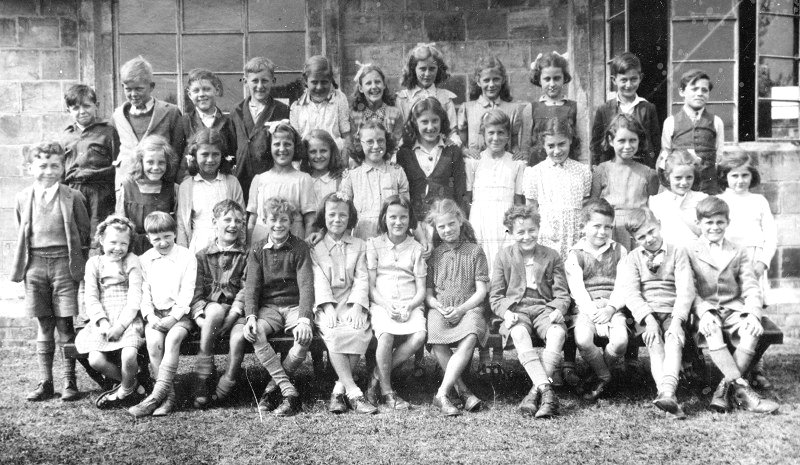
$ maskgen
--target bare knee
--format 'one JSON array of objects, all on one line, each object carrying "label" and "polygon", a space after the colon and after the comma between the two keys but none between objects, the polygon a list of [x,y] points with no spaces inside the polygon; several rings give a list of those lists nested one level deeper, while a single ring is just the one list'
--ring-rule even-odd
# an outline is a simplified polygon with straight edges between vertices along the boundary
[{"label": "bare knee", "polygon": [[575,342],[577,346],[581,349],[585,349],[590,348],[594,345],[594,332],[584,326],[580,325],[575,327],[574,332]]},{"label": "bare knee", "polygon": [[421,332],[414,333],[409,339],[410,344],[414,349],[418,349],[423,346],[427,338],[427,332],[423,331],[419,331]]},{"label": "bare knee", "polygon": [[138,350],[133,347],[124,347],[121,351],[121,359],[123,366],[136,367],[138,363]]},{"label": "bare knee", "polygon": [[566,338],[566,332],[563,327],[559,326],[551,326],[548,330],[546,334],[546,345],[549,347],[553,346],[557,346],[561,347],[564,343]]},{"label": "bare knee", "polygon": [[105,356],[102,352],[96,351],[91,351],[88,356],[89,363],[93,368],[97,369],[105,364],[106,360]]}]

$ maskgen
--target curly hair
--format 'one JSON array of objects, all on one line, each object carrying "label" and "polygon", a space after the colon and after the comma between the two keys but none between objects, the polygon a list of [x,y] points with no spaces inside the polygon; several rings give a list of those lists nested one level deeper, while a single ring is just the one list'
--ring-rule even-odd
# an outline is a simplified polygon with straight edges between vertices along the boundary
[{"label": "curly hair", "polygon": [[[112,214],[107,217],[102,222],[98,224],[95,235],[95,240],[100,246],[101,253],[105,253],[102,249],[102,242],[108,229],[111,228],[119,232],[123,232],[127,231],[129,235],[129,240],[132,240],[134,235],[135,227],[134,223],[129,219],[123,216]],[[128,243],[129,251],[132,243]]]},{"label": "curly hair", "polygon": [[313,170],[310,163],[310,153],[309,155],[311,141],[316,140],[325,144],[329,150],[328,174],[334,179],[341,179],[343,172],[347,167],[341,158],[339,149],[330,133],[321,129],[313,129],[302,139],[303,151],[303,157],[300,163],[300,171],[311,174]]},{"label": "curly hair", "polygon": [[506,69],[500,59],[493,55],[481,58],[476,65],[473,76],[473,80],[470,82],[469,95],[469,100],[475,100],[483,93],[479,84],[481,73],[485,70],[497,71],[501,74],[503,80],[498,97],[504,101],[509,102],[513,101],[510,91]]},{"label": "curly hair", "polygon": [[540,216],[536,209],[533,205],[515,205],[508,209],[504,214],[503,224],[509,233],[512,233],[514,224],[518,219],[532,219],[535,225],[539,228],[541,220]]},{"label": "curly hair", "polygon": [[263,217],[265,218],[271,215],[276,216],[281,214],[285,214],[289,217],[290,223],[294,223],[295,216],[298,212],[297,207],[286,199],[281,197],[272,197],[267,199],[262,208]]},{"label": "curly hair", "polygon": [[407,89],[414,89],[419,83],[416,74],[416,67],[419,61],[433,58],[438,67],[437,74],[433,83],[437,85],[449,78],[448,66],[446,65],[442,52],[432,44],[420,44],[415,47],[407,54],[406,65],[403,70],[402,82],[402,86]]},{"label": "curly hair", "polygon": [[395,102],[394,94],[389,90],[388,83],[384,72],[378,65],[372,64],[367,64],[360,67],[356,76],[358,80],[353,92],[353,102],[351,106],[352,110],[360,111],[364,109],[368,104],[367,98],[360,89],[363,80],[366,75],[372,72],[377,72],[380,76],[384,85],[384,90],[381,99],[384,104],[388,106],[394,106]]},{"label": "curly hair", "polygon": [[539,56],[532,65],[529,78],[530,82],[536,86],[541,87],[541,78],[542,70],[549,67],[558,68],[562,70],[565,85],[571,82],[572,78],[569,69],[569,62],[565,57],[555,52],[548,52]]},{"label": "curly hair", "polygon": [[266,138],[266,152],[262,154],[262,159],[267,171],[274,167],[274,159],[271,152],[272,141],[275,134],[280,133],[289,134],[294,145],[293,161],[301,161],[307,157],[302,139],[299,133],[287,122],[280,122],[272,129],[267,131]]},{"label": "curly hair", "polygon": [[372,119],[363,123],[353,139],[352,148],[350,151],[350,157],[357,161],[360,164],[364,162],[366,156],[361,143],[361,132],[368,129],[378,129],[384,132],[386,141],[386,148],[382,159],[389,161],[397,148],[396,142],[389,131],[385,128],[384,124],[376,119]]},{"label": "curly hair", "polygon": [[221,133],[218,129],[204,127],[194,134],[190,142],[187,153],[190,157],[187,162],[188,171],[191,176],[195,176],[199,171],[199,167],[197,161],[197,152],[202,145],[208,145],[217,148],[221,154],[221,159],[218,171],[224,174],[230,174],[234,163],[232,158],[229,154],[229,150]]},{"label": "curly hair", "polygon": [[177,170],[176,161],[177,157],[174,150],[165,137],[158,135],[150,135],[142,139],[136,147],[134,163],[131,164],[129,176],[135,180],[147,179],[143,167],[143,159],[146,153],[154,152],[160,153],[164,156],[167,166],[164,174],[162,178],[168,178]]},{"label": "curly hair", "polygon": [[347,205],[349,216],[346,229],[351,229],[355,227],[358,221],[357,211],[353,202],[351,199],[339,192],[332,192],[324,197],[319,204],[313,225],[318,231],[327,232],[327,228],[325,219],[326,213],[326,206],[330,203]]},{"label": "curly hair", "polygon": [[244,216],[246,215],[244,208],[237,202],[231,199],[225,199],[214,205],[212,212],[214,218],[219,218],[231,211],[235,211]]},{"label": "curly hair", "polygon": [[477,240],[475,234],[474,229],[467,219],[465,214],[455,201],[451,199],[442,199],[434,202],[431,207],[424,221],[433,228],[433,246],[436,247],[443,242],[436,227],[437,220],[443,216],[450,214],[455,216],[460,225],[460,231],[459,240],[465,242],[477,244]]},{"label": "curly hair", "polygon": [[439,100],[434,97],[427,97],[414,103],[411,107],[408,118],[403,129],[403,146],[412,147],[417,141],[419,137],[419,129],[417,125],[417,120],[425,111],[430,111],[437,115],[440,119],[440,134],[445,135],[450,133],[450,122],[446,112]]},{"label": "curly hair", "polygon": [[48,159],[54,155],[60,158],[63,166],[65,162],[65,151],[61,144],[55,141],[45,141],[31,146],[24,152],[24,159],[27,164],[33,163],[34,159]]}]

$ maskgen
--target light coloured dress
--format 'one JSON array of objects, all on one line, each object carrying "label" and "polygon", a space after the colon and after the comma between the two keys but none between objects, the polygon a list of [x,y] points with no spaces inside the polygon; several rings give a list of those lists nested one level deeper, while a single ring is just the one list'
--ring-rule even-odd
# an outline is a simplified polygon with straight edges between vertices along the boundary
[{"label": "light coloured dress", "polygon": [[[139,348],[144,342],[144,327],[142,318],[139,313],[142,295],[142,271],[138,257],[132,252],[118,262],[109,261],[104,255],[93,256],[87,261],[85,271],[85,309],[90,321],[76,336],[75,345],[79,353],[88,353],[93,351],[110,352],[127,347]],[[97,324],[103,318],[107,318],[112,328],[117,322],[126,327],[121,337],[116,341],[108,341],[100,332]]]},{"label": "light coloured dress", "polygon": [[494,264],[495,257],[505,241],[506,235],[506,229],[503,223],[504,214],[514,203],[514,196],[523,194],[523,184],[524,164],[520,161],[514,161],[511,153],[506,152],[500,158],[493,158],[488,151],[483,151],[479,160],[467,160],[467,190],[472,192],[472,205],[469,219],[474,229],[479,243],[485,252],[489,267],[490,273]]},{"label": "light coloured dress", "polygon": [[694,243],[698,237],[688,225],[696,223],[696,207],[699,202],[708,196],[704,192],[690,191],[681,197],[667,190],[650,197],[648,205],[650,209],[660,222],[662,238],[668,243],[685,248]]},{"label": "light coloured dress", "polygon": [[347,172],[341,182],[340,191],[353,200],[358,216],[358,222],[352,232],[353,236],[366,240],[378,235],[378,219],[384,200],[393,195],[401,195],[409,198],[409,184],[405,173],[400,166],[385,163],[379,166],[374,166],[364,163],[358,167]]},{"label": "light coloured dress", "polygon": [[525,196],[529,201],[537,201],[541,219],[538,243],[558,251],[563,260],[566,260],[569,250],[580,237],[580,213],[584,199],[591,194],[592,175],[588,166],[572,159],[567,159],[561,164],[554,163],[549,157],[534,166],[526,168],[523,181]]},{"label": "light coloured dress", "polygon": [[213,223],[213,208],[219,202],[229,198],[244,207],[244,199],[242,190],[237,178],[230,174],[225,174],[218,172],[216,178],[211,181],[206,181],[200,174],[187,178],[179,186],[177,213],[178,231],[176,243],[188,248],[192,253],[196,253],[209,245],[216,238]]},{"label": "light coloured dress", "polygon": [[511,122],[511,130],[509,146],[514,152],[520,146],[522,122],[521,107],[519,103],[515,102],[507,102],[499,98],[492,102],[481,94],[476,100],[468,101],[463,104],[458,112],[457,120],[457,126],[459,131],[466,131],[468,135],[468,140],[464,141],[466,147],[482,151],[486,148],[484,139],[480,129],[483,116],[489,111],[497,109],[506,114],[509,118]]},{"label": "light coloured dress", "polygon": [[298,211],[294,219],[291,230],[292,234],[301,239],[306,237],[303,216],[308,213],[316,211],[317,201],[314,192],[312,179],[309,174],[295,170],[285,173],[278,174],[273,169],[254,176],[250,189],[247,207],[247,212],[257,214],[258,216],[251,243],[256,242],[267,237],[268,231],[265,224],[264,207],[268,199],[275,197],[282,197],[294,205]]},{"label": "light coloured dress", "polygon": [[318,202],[318,208],[322,208],[325,207],[319,204],[326,196],[332,193],[337,192],[341,183],[341,178],[333,178],[328,172],[323,175],[318,177],[312,177],[312,184],[316,200]]},{"label": "light coloured dress", "polygon": [[[456,244],[443,243],[435,248],[428,261],[427,288],[432,289],[437,300],[445,307],[452,307],[464,304],[476,291],[476,280],[489,284],[490,278],[485,253],[476,243],[460,242]],[[470,334],[475,334],[480,345],[485,345],[488,336],[487,325],[482,305],[467,311],[459,322],[454,325],[449,324],[437,309],[430,309],[428,313],[428,344],[450,344],[459,342]]]},{"label": "light coloured dress", "polygon": [[[396,245],[389,240],[385,233],[378,237],[372,238],[367,241],[367,269],[377,271],[375,287],[385,299],[400,305],[413,299],[417,291],[416,280],[427,276],[427,270],[425,262],[422,256],[423,250],[422,246],[409,235],[404,242]],[[391,319],[389,310],[373,302],[370,307],[371,321],[376,338],[380,338],[383,333],[388,333],[394,335],[407,335],[426,330],[426,321],[422,305],[412,310],[407,321],[402,322]]]},{"label": "light coloured dress", "polygon": [[635,249],[635,245],[625,226],[626,217],[631,210],[647,206],[649,197],[658,194],[659,184],[655,170],[643,164],[636,162],[629,162],[625,163],[609,160],[594,167],[591,196],[595,198],[605,198],[615,209],[614,235],[613,239],[629,250]]},{"label": "light coloured dress", "polygon": [[[344,319],[355,303],[369,311],[369,280],[366,262],[366,243],[362,240],[345,234],[338,243],[328,233],[311,251],[312,266],[314,278],[315,316],[316,327],[330,352],[334,353],[364,355],[372,337],[372,330],[368,322],[364,328],[356,329]],[[324,320],[322,306],[329,303],[333,303],[338,318],[335,326],[331,329]]]}]

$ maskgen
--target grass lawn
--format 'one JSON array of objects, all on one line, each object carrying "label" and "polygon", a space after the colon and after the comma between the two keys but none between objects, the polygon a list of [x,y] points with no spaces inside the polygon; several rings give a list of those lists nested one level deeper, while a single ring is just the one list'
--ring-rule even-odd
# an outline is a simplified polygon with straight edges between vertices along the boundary
[{"label": "grass lawn", "polygon": [[[92,403],[99,392],[79,366],[79,388],[88,393],[83,400],[66,404],[57,399],[41,403],[26,403],[24,395],[37,381],[34,353],[1,349],[0,358],[2,396],[0,403],[0,464],[44,463],[146,463],[150,464],[239,463],[679,463],[798,463],[800,459],[800,410],[800,340],[788,339],[785,345],[771,348],[766,357],[766,370],[776,387],[771,395],[783,404],[778,414],[767,416],[738,412],[725,415],[713,414],[705,409],[708,400],[682,389],[678,394],[689,418],[681,422],[666,419],[651,403],[656,391],[648,376],[647,359],[642,351],[640,374],[619,381],[614,394],[592,406],[569,392],[561,394],[562,416],[552,420],[537,420],[519,415],[516,408],[530,385],[513,352],[505,354],[509,380],[497,385],[482,384],[474,390],[488,402],[485,410],[455,418],[441,418],[430,405],[439,377],[431,357],[426,357],[426,377],[419,380],[401,371],[396,384],[397,392],[414,405],[410,412],[362,416],[350,413],[336,417],[325,410],[333,379],[314,380],[308,362],[299,376],[304,412],[290,419],[259,418],[250,384],[259,395],[268,378],[251,354],[245,359],[246,374],[237,387],[236,399],[227,406],[200,412],[191,409],[192,358],[183,359],[176,379],[180,410],[165,418],[151,418],[135,421],[123,411],[98,411]],[[217,357],[217,367],[223,367],[226,357]],[[718,379],[718,371],[711,369],[713,380]]]}]

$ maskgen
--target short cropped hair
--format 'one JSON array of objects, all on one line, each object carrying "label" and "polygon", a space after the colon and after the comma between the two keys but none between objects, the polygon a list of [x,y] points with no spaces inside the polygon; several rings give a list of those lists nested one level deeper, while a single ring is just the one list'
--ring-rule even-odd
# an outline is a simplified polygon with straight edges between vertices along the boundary
[{"label": "short cropped hair", "polygon": [[82,104],[84,101],[88,101],[97,104],[97,97],[95,91],[90,86],[83,84],[77,84],[70,86],[64,96],[65,102],[68,108],[73,106]]},{"label": "short cropped hair", "polygon": [[592,214],[599,214],[607,217],[613,220],[615,217],[615,212],[614,208],[606,199],[600,198],[596,198],[588,201],[581,211],[580,220],[581,224],[586,224],[591,218]]},{"label": "short cropped hair", "polygon": [[737,152],[725,152],[717,166],[718,185],[723,189],[728,187],[727,175],[734,169],[746,166],[751,175],[750,189],[760,185],[761,179],[758,167],[758,160],[748,152],[739,151]]},{"label": "short cropped hair", "polygon": [[511,121],[508,115],[504,112],[500,110],[494,109],[485,113],[481,119],[480,129],[480,133],[483,134],[487,126],[504,126],[509,136],[509,142],[511,135]]},{"label": "short cropped hair", "polygon": [[326,205],[329,203],[345,204],[348,208],[348,212],[349,216],[346,228],[350,229],[354,228],[358,221],[357,211],[352,200],[342,193],[336,192],[332,192],[325,196],[322,200],[319,205],[313,225],[318,231],[327,231],[325,219],[326,213]]},{"label": "short cropped hair", "polygon": [[245,211],[241,205],[237,202],[231,199],[225,199],[214,205],[212,212],[214,218],[219,218],[231,211],[237,212],[244,216],[245,215]]},{"label": "short cropped hair", "polygon": [[168,213],[159,211],[155,211],[147,215],[144,220],[144,227],[147,234],[157,234],[169,232],[177,234],[177,224],[174,218]]},{"label": "short cropped hair", "polygon": [[378,221],[378,229],[380,234],[384,234],[388,232],[388,229],[386,223],[386,218],[389,206],[398,205],[406,209],[409,215],[409,226],[407,234],[411,235],[411,230],[417,228],[417,222],[411,202],[407,197],[399,195],[391,195],[384,202],[381,209]]},{"label": "short cropped hair", "polygon": [[536,226],[539,227],[541,221],[540,216],[533,205],[516,205],[508,209],[504,214],[503,225],[505,226],[509,233],[512,233],[514,224],[518,219],[532,219]]},{"label": "short cropped hair", "polygon": [[205,80],[209,81],[214,87],[216,89],[219,96],[223,96],[223,84],[217,75],[208,69],[200,68],[195,68],[189,71],[187,81],[187,89],[194,82]]},{"label": "short cropped hair", "polygon": [[680,90],[685,90],[686,87],[693,84],[697,81],[703,79],[708,80],[709,84],[709,90],[713,90],[713,82],[710,77],[705,71],[698,69],[690,69],[684,73],[681,77],[679,86]]},{"label": "short cropped hair", "polygon": [[[95,241],[100,244],[100,248],[102,252],[102,242],[107,230],[110,228],[119,232],[123,232],[127,231],[131,240],[133,239],[133,235],[135,230],[135,226],[131,220],[123,216],[113,214],[109,216],[97,226],[95,237]],[[128,251],[130,252],[133,244],[129,242],[128,247],[129,247]]]},{"label": "short cropped hair", "polygon": [[709,196],[699,202],[696,208],[696,216],[698,221],[706,218],[710,218],[716,215],[724,215],[729,221],[730,217],[730,209],[727,203],[723,200],[715,196]]},{"label": "short cropped hair", "polygon": [[58,156],[61,160],[63,165],[65,161],[65,152],[61,144],[55,141],[47,141],[45,142],[41,142],[32,146],[31,145],[27,151],[25,151],[24,158],[26,164],[30,164],[36,159],[48,159],[52,156]]},{"label": "short cropped hair", "polygon": [[612,77],[620,74],[624,74],[632,70],[637,70],[641,75],[642,67],[640,59],[634,54],[630,52],[625,52],[614,57],[610,64],[610,73]]},{"label": "short cropped hair", "polygon": [[636,231],[649,224],[660,224],[660,222],[652,211],[646,207],[632,209],[626,216],[625,221],[625,227],[631,236],[635,235]]},{"label": "short cropped hair", "polygon": [[263,71],[269,71],[274,78],[275,72],[275,65],[272,61],[267,58],[263,57],[253,57],[244,64],[243,70],[243,74],[255,73],[259,73]]},{"label": "short cropped hair", "polygon": [[293,223],[298,210],[293,204],[284,198],[280,197],[274,197],[267,199],[263,207],[263,215],[265,219],[269,214],[276,216],[281,214],[285,214],[289,217],[290,223]]},{"label": "short cropped hair", "polygon": [[149,62],[140,55],[123,64],[120,69],[120,78],[122,82],[135,81],[153,82],[153,67]]}]

